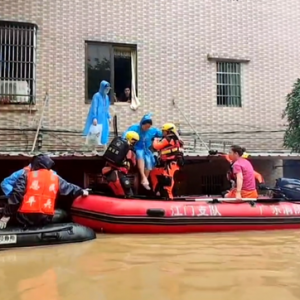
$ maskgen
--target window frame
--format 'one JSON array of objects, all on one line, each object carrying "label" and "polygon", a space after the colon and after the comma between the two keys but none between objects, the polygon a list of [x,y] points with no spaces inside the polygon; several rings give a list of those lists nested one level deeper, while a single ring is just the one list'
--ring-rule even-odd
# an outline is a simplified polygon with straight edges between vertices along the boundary
[{"label": "window frame", "polygon": [[27,28],[25,29],[29,31],[33,30],[33,39],[32,43],[33,47],[33,54],[31,60],[25,63],[32,63],[32,75],[30,80],[32,80],[32,88],[29,96],[29,100],[26,102],[9,102],[5,104],[8,105],[35,105],[36,103],[36,90],[37,80],[36,76],[37,62],[37,47],[38,29],[39,29],[37,24],[36,23],[24,22],[15,21],[3,20],[0,19],[0,27],[7,25],[9,27],[7,28],[20,27],[22,26]]},{"label": "window frame", "polygon": [[[242,62],[238,61],[224,60],[217,60],[216,63],[216,101],[217,107],[223,107],[238,108],[242,108],[242,66],[243,66]],[[218,99],[219,96],[223,96],[218,94],[218,87],[221,86],[232,86],[229,84],[223,84],[219,83],[218,79],[218,75],[221,75],[219,74],[228,75],[226,76],[238,75],[239,77],[239,81],[237,85],[231,85],[234,86],[238,86],[240,89],[240,95],[238,96],[232,96],[238,99],[238,103],[234,103],[234,106],[232,103],[228,103],[226,100],[226,104],[219,104]],[[234,73],[232,72],[228,72],[228,65],[230,64],[235,64],[239,66],[239,72]],[[227,71],[223,72],[218,71],[218,65],[220,64],[226,64],[226,70]],[[232,95],[227,95],[228,98]]]},{"label": "window frame", "polygon": [[[114,64],[114,49],[119,48],[125,48],[129,50],[134,51],[136,52],[136,71],[135,69],[136,75],[136,94],[138,94],[138,73],[137,60],[138,62],[137,54],[137,45],[135,44],[120,43],[110,42],[97,41],[91,40],[86,40],[84,41],[85,49],[85,60],[84,58],[85,64],[85,104],[91,104],[92,99],[88,99],[88,66],[87,62],[88,54],[88,49],[89,45],[103,46],[107,46],[109,48],[110,54],[110,65],[111,69],[110,73],[110,79],[111,91],[109,95],[111,105],[115,105],[114,97],[113,97],[115,89],[114,84],[115,79]],[[120,102],[116,102],[117,105]]]}]

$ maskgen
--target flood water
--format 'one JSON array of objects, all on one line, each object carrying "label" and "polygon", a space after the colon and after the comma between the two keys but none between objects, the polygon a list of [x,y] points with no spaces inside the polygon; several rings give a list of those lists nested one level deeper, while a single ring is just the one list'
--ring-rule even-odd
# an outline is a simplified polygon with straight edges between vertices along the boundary
[{"label": "flood water", "polygon": [[0,251],[0,299],[5,300],[101,300],[117,300],[121,299],[136,300],[197,300],[201,298],[207,300],[246,300],[251,299],[300,300],[300,231],[282,231],[280,232],[258,232],[215,234],[143,236],[139,235],[99,235],[97,240],[87,243],[40,248],[34,248]]}]

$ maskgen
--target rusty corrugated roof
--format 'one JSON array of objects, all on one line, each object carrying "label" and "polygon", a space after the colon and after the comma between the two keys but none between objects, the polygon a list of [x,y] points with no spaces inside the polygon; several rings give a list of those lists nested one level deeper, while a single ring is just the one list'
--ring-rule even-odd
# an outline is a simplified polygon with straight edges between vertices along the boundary
[{"label": "rusty corrugated roof", "polygon": [[102,155],[102,153],[100,152],[96,154],[91,152],[92,151],[88,152],[60,152],[62,153],[54,152],[45,152],[41,151],[41,152],[38,151],[33,153],[25,152],[0,152],[0,158],[7,157],[32,157],[35,155],[41,154],[45,154],[51,157],[79,157],[77,158],[84,157],[101,157]]},{"label": "rusty corrugated roof", "polygon": [[[36,152],[32,153],[26,152],[0,152],[0,159],[7,158],[15,158],[19,157],[20,158],[24,157],[25,158],[40,154],[46,154],[54,158],[91,158],[102,157],[103,152],[99,152],[96,154],[90,151],[84,152],[74,152],[70,151],[62,152],[46,152],[40,151],[42,152]],[[254,153],[249,153],[249,158],[267,158],[290,159],[300,159],[300,154],[296,153],[270,152],[266,153],[260,152]],[[192,159],[201,158],[206,158],[209,154],[206,152],[199,152],[195,153],[191,152],[186,152],[185,156]]]}]

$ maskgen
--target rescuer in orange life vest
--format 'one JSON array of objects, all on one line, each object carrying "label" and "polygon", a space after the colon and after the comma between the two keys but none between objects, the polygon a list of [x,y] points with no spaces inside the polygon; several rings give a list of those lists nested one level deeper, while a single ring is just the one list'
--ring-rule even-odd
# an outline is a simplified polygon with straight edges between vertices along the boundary
[{"label": "rescuer in orange life vest", "polygon": [[[19,177],[25,173],[31,170],[31,166],[29,163],[29,165],[17,171],[16,171],[9,176],[4,179],[1,183],[1,188],[4,194],[8,197],[12,191],[15,184]],[[55,173],[57,172],[52,171]]]},{"label": "rescuer in orange life vest", "polygon": [[21,175],[18,179],[8,199],[8,203],[5,205],[2,218],[0,220],[0,229],[5,228],[11,217],[16,216],[16,219],[19,224],[25,227],[36,226],[43,226],[51,222],[54,215],[56,199],[58,194],[65,196],[72,195],[74,198],[80,195],[84,196],[88,196],[88,191],[81,188],[66,181],[60,177],[53,171],[51,169],[54,165],[53,159],[43,154],[33,157],[31,164],[31,169]]},{"label": "rescuer in orange life vest", "polygon": [[183,155],[183,142],[179,136],[176,129],[175,125],[171,123],[167,123],[162,126],[163,138],[160,140],[156,138],[153,143],[152,147],[159,152],[158,163],[157,167],[151,171],[150,176],[153,191],[156,194],[171,200],[173,199],[173,195],[172,191],[174,186],[174,177],[175,173],[184,164]]},{"label": "rescuer in orange life vest", "polygon": [[108,182],[109,187],[111,188],[115,196],[124,197],[129,197],[133,196],[133,194],[130,181],[127,175],[129,171],[132,167],[136,166],[136,156],[134,150],[134,144],[140,140],[139,134],[133,131],[129,131],[125,133],[125,138],[119,137],[114,138],[107,148],[103,156],[103,157],[106,162],[106,166],[102,169],[102,173],[105,177]]}]

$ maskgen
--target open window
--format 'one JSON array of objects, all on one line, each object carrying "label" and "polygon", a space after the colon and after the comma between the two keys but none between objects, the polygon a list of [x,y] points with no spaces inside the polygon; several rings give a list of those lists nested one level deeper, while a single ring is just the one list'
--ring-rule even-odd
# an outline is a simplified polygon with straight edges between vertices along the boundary
[{"label": "open window", "polygon": [[136,64],[136,46],[134,45],[111,44],[107,43],[91,42],[86,42],[86,103],[90,103],[94,94],[99,91],[100,82],[103,80],[110,82],[112,89],[110,93],[110,97],[111,103],[124,103],[129,105],[131,103],[132,95],[137,93],[136,87],[137,69]]}]

